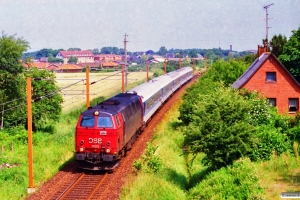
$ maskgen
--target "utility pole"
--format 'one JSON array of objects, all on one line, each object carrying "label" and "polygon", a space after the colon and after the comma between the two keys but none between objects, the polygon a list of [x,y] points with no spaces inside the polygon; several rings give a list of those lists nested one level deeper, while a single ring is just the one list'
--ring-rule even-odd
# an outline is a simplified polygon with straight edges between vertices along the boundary
[{"label": "utility pole", "polygon": [[268,18],[268,8],[272,5],[274,5],[274,3],[267,5],[263,7],[266,11],[266,20],[265,18],[266,22],[266,36],[265,47],[267,52],[268,50],[268,41],[269,43],[268,38],[268,30],[270,27],[268,25],[268,19],[272,19],[273,18]]},{"label": "utility pole", "polygon": [[125,63],[125,86],[127,86],[128,82],[127,73],[128,69],[127,60],[127,53],[126,44],[128,41],[127,42],[126,38],[128,35],[127,36],[125,32],[124,38],[125,36],[124,41],[124,53],[125,59],[124,57],[125,61],[124,59]]}]

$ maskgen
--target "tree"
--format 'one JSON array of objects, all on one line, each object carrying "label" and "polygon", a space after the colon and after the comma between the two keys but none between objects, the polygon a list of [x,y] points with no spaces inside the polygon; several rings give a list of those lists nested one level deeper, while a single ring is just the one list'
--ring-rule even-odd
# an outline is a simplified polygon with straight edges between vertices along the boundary
[{"label": "tree", "polygon": [[24,68],[21,62],[20,61],[21,56],[22,58],[22,53],[27,50],[29,47],[29,43],[21,38],[16,38],[16,35],[8,36],[2,32],[2,36],[0,39],[0,70],[6,71],[13,74],[17,74],[23,72]]},{"label": "tree", "polygon": [[204,164],[209,165],[216,169],[232,164],[236,160],[251,153],[256,139],[254,132],[255,132],[255,127],[248,122],[249,114],[252,108],[248,101],[245,101],[243,97],[236,91],[231,88],[220,87],[207,94],[202,94],[200,93],[196,96],[197,100],[192,106],[191,121],[188,126],[183,127],[183,131],[185,136],[185,144],[193,154],[197,154],[201,152],[205,153]]},{"label": "tree", "polygon": [[68,63],[75,63],[76,64],[78,60],[78,58],[74,56],[71,56],[68,61]]},{"label": "tree", "polygon": [[[34,102],[32,106],[33,118],[33,130],[39,129],[43,127],[47,121],[51,120],[53,121],[58,120],[62,110],[61,104],[63,100],[62,96],[58,93],[59,89],[54,80],[55,74],[46,70],[40,70],[33,68],[25,73],[27,76],[31,76],[33,78],[32,85],[32,98]],[[46,80],[34,80],[34,78],[40,78]]]},{"label": "tree", "polygon": [[190,58],[198,58],[197,52],[194,48],[193,50],[189,51],[188,55],[189,55]]},{"label": "tree", "polygon": [[286,37],[281,35],[280,33],[277,37],[277,35],[274,35],[270,41],[271,47],[272,47],[272,51],[271,52],[277,57],[278,57],[282,54],[284,45],[287,43],[287,39]]},{"label": "tree", "polygon": [[298,30],[294,30],[293,29],[292,34],[287,43],[284,45],[282,54],[279,57],[280,62],[286,67],[299,83],[300,81],[300,28],[299,26]]},{"label": "tree", "polygon": [[79,48],[69,48],[68,51],[81,51],[81,49]]},{"label": "tree", "polygon": [[57,62],[63,63],[63,59],[57,58],[52,56],[52,54],[50,54],[48,58],[48,62],[51,63],[59,63]]},{"label": "tree", "polygon": [[25,123],[24,116],[25,107],[24,100],[25,95],[24,91],[25,80],[22,73],[25,69],[20,61],[23,52],[29,48],[29,43],[21,38],[18,38],[14,35],[9,36],[3,33],[0,39],[0,92],[0,101],[2,113],[2,117],[4,118],[4,125],[8,125],[12,124],[16,125],[19,123]]},{"label": "tree", "polygon": [[167,52],[167,49],[163,46],[161,47],[160,48],[158,52],[158,55],[165,56]]}]

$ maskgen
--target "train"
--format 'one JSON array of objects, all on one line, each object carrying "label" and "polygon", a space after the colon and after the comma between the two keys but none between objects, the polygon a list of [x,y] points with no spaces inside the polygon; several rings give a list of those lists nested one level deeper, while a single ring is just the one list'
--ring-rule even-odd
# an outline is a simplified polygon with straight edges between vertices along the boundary
[{"label": "train", "polygon": [[121,160],[132,147],[132,145],[136,140],[152,117],[159,109],[172,95],[180,87],[192,79],[194,70],[190,67],[184,67],[155,78],[136,87],[107,99],[96,105],[88,108],[80,114],[76,127],[75,134],[75,160],[78,164],[78,168],[88,170],[112,170],[119,165]]}]

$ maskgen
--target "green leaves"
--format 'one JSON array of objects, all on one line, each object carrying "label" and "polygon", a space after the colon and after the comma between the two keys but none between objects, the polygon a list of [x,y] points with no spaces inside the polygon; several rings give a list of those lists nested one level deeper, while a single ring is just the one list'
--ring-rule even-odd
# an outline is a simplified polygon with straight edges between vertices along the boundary
[{"label": "green leaves", "polygon": [[287,68],[296,79],[299,83],[300,81],[300,71],[299,67],[300,63],[300,28],[299,26],[298,30],[294,30],[290,38],[286,44],[284,44],[283,51],[281,55],[280,54],[279,59],[283,65]]},{"label": "green leaves", "polygon": [[184,132],[186,136],[185,142],[190,148],[193,153],[203,152],[206,154],[205,163],[211,165],[216,168],[232,164],[234,160],[236,160],[250,152],[255,139],[254,133],[255,129],[253,125],[247,123],[248,114],[251,110],[251,106],[238,93],[238,92],[230,88],[220,87],[209,95],[198,95],[199,101],[195,102],[193,106],[193,111],[191,115],[192,120],[189,125],[184,128]]}]

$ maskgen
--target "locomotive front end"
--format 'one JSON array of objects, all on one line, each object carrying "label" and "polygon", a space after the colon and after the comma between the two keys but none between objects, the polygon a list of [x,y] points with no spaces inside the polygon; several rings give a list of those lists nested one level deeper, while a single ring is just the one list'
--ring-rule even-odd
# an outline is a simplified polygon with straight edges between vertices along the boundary
[{"label": "locomotive front end", "polygon": [[115,168],[119,163],[118,161],[120,157],[119,152],[119,143],[122,131],[121,123],[119,117],[117,113],[110,113],[106,111],[102,111],[97,109],[92,109],[86,111],[82,113],[79,119],[76,127],[75,148],[75,159],[78,163],[80,168],[94,170],[109,170]]}]

